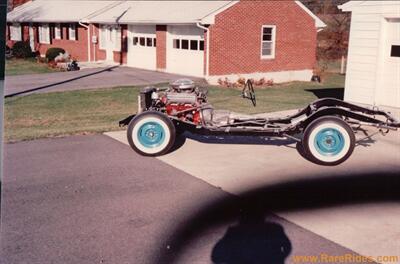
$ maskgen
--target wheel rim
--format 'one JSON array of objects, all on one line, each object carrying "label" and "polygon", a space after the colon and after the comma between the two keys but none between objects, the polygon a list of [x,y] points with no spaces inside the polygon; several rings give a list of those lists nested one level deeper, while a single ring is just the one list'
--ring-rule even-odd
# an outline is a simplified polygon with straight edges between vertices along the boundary
[{"label": "wheel rim", "polygon": [[154,148],[159,146],[164,143],[165,137],[165,132],[163,127],[159,124],[155,122],[144,122],[146,123],[142,124],[138,130],[138,137],[140,144],[147,148]]},{"label": "wheel rim", "polygon": [[343,149],[345,145],[345,142],[343,134],[338,130],[333,128],[325,128],[317,133],[317,134],[314,141],[314,145],[316,149],[321,155],[328,156],[334,156],[340,153]]}]

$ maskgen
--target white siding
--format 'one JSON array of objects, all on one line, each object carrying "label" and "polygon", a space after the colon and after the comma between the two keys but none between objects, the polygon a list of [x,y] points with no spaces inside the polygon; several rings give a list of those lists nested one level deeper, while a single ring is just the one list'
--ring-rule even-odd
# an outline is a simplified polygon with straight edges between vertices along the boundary
[{"label": "white siding", "polygon": [[367,104],[400,107],[400,85],[399,58],[390,58],[388,51],[391,43],[397,43],[394,34],[387,29],[392,28],[392,31],[400,27],[400,24],[388,24],[388,19],[400,19],[400,1],[364,1],[362,2],[354,2],[343,6],[343,10],[352,12],[348,58],[345,93],[345,100]]},{"label": "white siding", "polygon": [[374,104],[374,97],[376,81],[377,61],[377,56],[379,51],[381,19],[379,14],[369,14],[367,15],[353,12],[352,16],[350,34],[350,44],[348,54],[348,61],[345,92],[345,100],[368,104]]}]

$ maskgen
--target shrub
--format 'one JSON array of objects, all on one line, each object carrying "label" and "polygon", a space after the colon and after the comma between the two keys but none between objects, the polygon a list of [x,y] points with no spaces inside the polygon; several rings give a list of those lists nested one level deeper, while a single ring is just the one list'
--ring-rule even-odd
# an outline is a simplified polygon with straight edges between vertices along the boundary
[{"label": "shrub", "polygon": [[46,57],[48,61],[49,62],[54,61],[55,57],[57,57],[60,53],[64,54],[65,52],[65,50],[61,48],[53,47],[55,48],[49,48],[46,52]]},{"label": "shrub", "polygon": [[13,55],[14,56],[18,58],[28,58],[33,56],[33,55],[29,42],[19,41],[13,45],[12,51]]},{"label": "shrub", "polygon": [[238,86],[244,86],[246,82],[246,79],[242,77],[240,77],[237,81]]},{"label": "shrub", "polygon": [[274,83],[273,79],[268,79],[270,80],[267,80],[265,84],[267,85],[265,86],[273,86],[274,84]]},{"label": "shrub", "polygon": [[261,86],[265,84],[266,82],[265,78],[261,78],[260,80],[256,81],[254,81],[254,85],[257,86]]}]

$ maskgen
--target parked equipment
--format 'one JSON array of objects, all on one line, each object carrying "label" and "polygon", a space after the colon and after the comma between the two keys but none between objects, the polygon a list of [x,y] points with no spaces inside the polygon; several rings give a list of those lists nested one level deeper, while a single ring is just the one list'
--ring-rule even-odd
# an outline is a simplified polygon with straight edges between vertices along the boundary
[{"label": "parked equipment", "polygon": [[77,62],[77,61],[74,60],[70,62],[67,66],[67,71],[76,71],[80,70],[80,68]]},{"label": "parked equipment", "polygon": [[[321,99],[313,102],[293,115],[282,118],[265,118],[254,115],[239,114],[224,110],[216,110],[207,101],[207,91],[197,87],[190,79],[181,79],[174,82],[167,88],[148,87],[141,90],[138,100],[138,113],[130,116],[119,122],[120,126],[128,126],[127,135],[130,146],[138,153],[145,156],[155,156],[162,155],[168,152],[174,144],[177,134],[181,134],[185,131],[198,134],[213,135],[231,135],[277,137],[294,139],[302,145],[304,153],[308,160],[321,165],[333,166],[342,163],[350,157],[356,145],[354,132],[362,126],[373,126],[386,133],[392,130],[397,130],[400,124],[391,114],[377,109],[371,109],[331,98]],[[242,97],[250,99],[254,106],[256,105],[256,97],[252,82],[248,80],[242,92]]]}]

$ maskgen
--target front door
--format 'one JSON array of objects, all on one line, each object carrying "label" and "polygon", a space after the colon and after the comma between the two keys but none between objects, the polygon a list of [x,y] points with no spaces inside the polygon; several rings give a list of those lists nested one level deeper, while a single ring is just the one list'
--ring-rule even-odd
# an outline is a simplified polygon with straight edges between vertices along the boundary
[{"label": "front door", "polygon": [[114,51],[120,51],[121,43],[120,44],[121,38],[121,31],[119,27],[114,25],[104,25],[102,26],[101,27],[101,36],[102,48],[105,50],[106,54],[106,61],[113,62],[114,60]]}]

